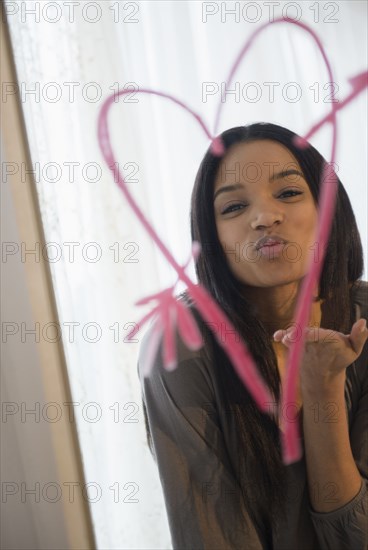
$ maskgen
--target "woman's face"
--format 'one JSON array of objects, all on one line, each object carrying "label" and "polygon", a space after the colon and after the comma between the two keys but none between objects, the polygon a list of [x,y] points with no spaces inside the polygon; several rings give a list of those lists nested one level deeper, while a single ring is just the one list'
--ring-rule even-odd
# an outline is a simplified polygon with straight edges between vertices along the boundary
[{"label": "woman's face", "polygon": [[[319,251],[315,239],[318,213],[312,195],[299,164],[288,148],[275,141],[269,140],[257,140],[250,142],[237,144],[231,147],[222,160],[216,177],[214,189],[214,211],[218,236],[230,267],[236,278],[246,285],[261,287],[279,286],[299,280],[306,275],[310,261],[317,261]],[[255,248],[258,240],[268,235],[280,237],[288,242],[275,247],[266,246],[258,250]]]}]

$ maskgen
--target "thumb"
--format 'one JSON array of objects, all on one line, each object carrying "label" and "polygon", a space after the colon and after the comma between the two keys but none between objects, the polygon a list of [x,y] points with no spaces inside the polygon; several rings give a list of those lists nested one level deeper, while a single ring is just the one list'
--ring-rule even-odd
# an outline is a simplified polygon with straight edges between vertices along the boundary
[{"label": "thumb", "polygon": [[352,346],[354,350],[359,356],[367,339],[368,335],[367,323],[366,319],[362,318],[356,321],[352,327],[351,334],[350,332],[349,338],[351,342]]}]

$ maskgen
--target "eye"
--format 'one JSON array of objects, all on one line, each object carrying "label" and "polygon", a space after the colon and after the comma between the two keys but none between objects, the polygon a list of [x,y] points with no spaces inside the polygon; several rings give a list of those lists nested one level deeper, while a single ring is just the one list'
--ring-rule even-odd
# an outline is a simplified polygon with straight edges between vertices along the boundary
[{"label": "eye", "polygon": [[240,209],[238,208],[246,207],[246,205],[241,203],[234,203],[225,208],[221,213],[222,214],[226,214]]},{"label": "eye", "polygon": [[285,191],[280,194],[280,197],[284,195],[289,193],[293,193],[295,195],[291,195],[293,196],[302,194],[302,192],[296,190],[290,189]]}]

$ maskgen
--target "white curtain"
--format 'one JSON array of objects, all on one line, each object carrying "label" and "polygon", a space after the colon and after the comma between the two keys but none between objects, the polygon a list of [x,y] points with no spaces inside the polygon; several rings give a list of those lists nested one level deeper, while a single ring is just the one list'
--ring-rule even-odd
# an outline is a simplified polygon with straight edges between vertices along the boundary
[{"label": "white curtain", "polygon": [[[127,85],[151,88],[174,94],[203,116],[212,132],[215,112],[229,68],[245,39],[273,13],[301,19],[319,34],[330,58],[338,87],[336,97],[342,100],[351,90],[347,79],[367,68],[366,2],[185,2],[178,1],[6,2],[22,101],[44,225],[51,267],[67,360],[90,503],[99,548],[171,548],[171,544],[158,472],[147,448],[136,363],[141,334],[134,343],[123,342],[130,327],[149,309],[133,306],[136,300],[173,284],[177,277],[131,212],[105,164],[97,143],[97,119],[102,103],[112,91]],[[110,110],[109,120],[114,149],[132,192],[175,258],[183,264],[190,254],[189,199],[196,171],[209,142],[194,122],[177,107],[161,99],[135,94],[131,103],[121,98]],[[243,61],[225,102],[219,130],[256,121],[275,122],[303,134],[330,109],[327,73],[313,40],[293,25],[279,24],[267,29],[257,40],[249,56]],[[339,113],[338,172],[352,202],[363,241],[367,244],[367,91]],[[328,125],[310,140],[329,160],[332,131]],[[194,280],[193,264],[188,272]],[[60,403],[66,415],[69,407]]]}]

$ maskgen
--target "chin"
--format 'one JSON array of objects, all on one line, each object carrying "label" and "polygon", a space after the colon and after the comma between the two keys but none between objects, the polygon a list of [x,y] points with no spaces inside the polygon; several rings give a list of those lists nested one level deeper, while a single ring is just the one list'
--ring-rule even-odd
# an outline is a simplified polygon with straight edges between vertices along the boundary
[{"label": "chin", "polygon": [[284,285],[294,283],[300,283],[306,274],[305,272],[299,273],[301,272],[296,273],[294,269],[294,273],[287,272],[274,264],[276,268],[272,269],[267,266],[259,270],[259,273],[245,273],[246,270],[240,271],[238,265],[236,269],[232,269],[232,272],[237,280],[246,286],[253,287],[270,287]]}]

